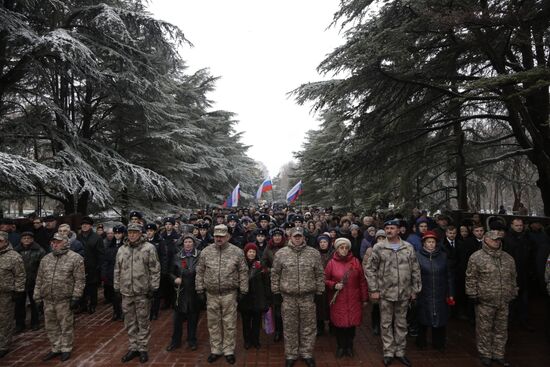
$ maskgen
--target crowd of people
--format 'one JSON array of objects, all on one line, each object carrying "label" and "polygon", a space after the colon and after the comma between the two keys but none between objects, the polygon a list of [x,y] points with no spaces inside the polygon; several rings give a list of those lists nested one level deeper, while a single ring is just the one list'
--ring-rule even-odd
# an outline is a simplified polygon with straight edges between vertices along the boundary
[{"label": "crowd of people", "polygon": [[206,311],[210,350],[207,360],[211,363],[222,357],[234,365],[238,314],[241,320],[244,348],[259,348],[262,329],[273,334],[274,342],[284,341],[285,367],[292,367],[300,357],[308,367],[315,366],[314,349],[316,338],[329,331],[336,339],[336,358],[353,357],[356,328],[363,324],[364,307],[371,302],[370,321],[373,334],[381,337],[385,367],[397,360],[406,367],[412,364],[406,355],[407,336],[415,336],[417,348],[427,349],[430,335],[433,348],[444,352],[446,344],[446,327],[451,316],[475,324],[477,348],[481,364],[509,366],[505,353],[509,323],[514,322],[531,331],[529,303],[534,291],[546,298],[546,333],[550,331],[550,240],[541,222],[535,219],[527,223],[520,217],[491,217],[483,224],[479,214],[461,220],[442,214],[431,217],[424,211],[415,210],[409,218],[396,214],[365,216],[360,220],[354,212],[336,214],[330,209],[312,208],[297,210],[286,207],[279,210],[268,208],[244,208],[233,211],[216,209],[209,213],[199,210],[188,216],[168,217],[148,222],[139,211],[129,213],[129,223],[110,226],[95,223],[91,217],[83,217],[77,230],[57,217],[33,218],[27,227],[4,218],[0,220],[0,308],[0,358],[8,354],[13,333],[25,330],[28,309],[32,331],[40,329],[41,314],[52,349],[42,360],[69,360],[73,348],[74,314],[81,312],[95,313],[101,285],[106,303],[112,303],[113,321],[123,320],[129,339],[128,352],[121,358],[124,363],[136,358],[147,363],[151,324],[163,309],[173,312],[172,338],[165,350],[172,352],[182,347],[185,322],[187,346],[192,350],[197,350],[197,327],[201,312]]}]

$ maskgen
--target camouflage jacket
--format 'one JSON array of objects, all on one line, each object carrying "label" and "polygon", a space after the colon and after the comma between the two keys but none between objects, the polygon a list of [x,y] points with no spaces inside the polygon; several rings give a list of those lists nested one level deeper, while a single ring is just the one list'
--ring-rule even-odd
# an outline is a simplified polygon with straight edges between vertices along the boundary
[{"label": "camouflage jacket", "polygon": [[547,291],[550,296],[550,254],[549,256],[546,263],[545,274],[545,280],[547,287]]},{"label": "camouflage jacket", "polygon": [[209,292],[217,293],[221,293],[237,289],[243,294],[248,293],[248,267],[246,263],[243,251],[231,243],[227,243],[222,246],[215,244],[208,245],[200,254],[196,270],[197,272],[195,281],[197,292],[201,293],[205,290]]},{"label": "camouflage jacket", "polygon": [[289,242],[287,246],[279,250],[275,255],[273,266],[271,273],[271,288],[273,294],[301,295],[307,294],[321,294],[325,292],[324,274],[324,270],[319,251],[309,246],[305,243],[300,246],[296,246]]},{"label": "camouflage jacket", "polygon": [[509,302],[517,296],[516,269],[514,259],[500,248],[496,250],[491,249],[484,243],[482,249],[475,252],[469,259],[466,274],[465,292],[467,296],[478,298],[481,302],[496,305],[498,305]]},{"label": "camouflage jacket", "polygon": [[57,302],[80,298],[82,296],[85,284],[85,276],[84,261],[82,257],[71,250],[67,249],[64,252],[57,256],[52,252],[45,256],[40,263],[38,270],[34,292],[34,297],[35,301],[45,300],[49,302]]},{"label": "camouflage jacket", "polygon": [[408,299],[414,294],[418,294],[421,290],[422,286],[420,269],[413,246],[406,241],[400,240],[400,246],[394,251],[386,240],[375,244],[364,268],[370,294],[371,293],[379,292],[382,299],[389,301],[403,301]]},{"label": "camouflage jacket", "polygon": [[115,291],[119,291],[122,295],[127,296],[147,295],[148,292],[158,290],[160,282],[160,264],[156,249],[152,244],[148,242],[143,237],[134,244],[130,244],[127,238],[119,249],[116,255],[113,284]]},{"label": "camouflage jacket", "polygon": [[24,264],[21,255],[14,250],[9,243],[4,249],[0,250],[0,293],[23,292],[25,289],[25,284],[26,276]]}]

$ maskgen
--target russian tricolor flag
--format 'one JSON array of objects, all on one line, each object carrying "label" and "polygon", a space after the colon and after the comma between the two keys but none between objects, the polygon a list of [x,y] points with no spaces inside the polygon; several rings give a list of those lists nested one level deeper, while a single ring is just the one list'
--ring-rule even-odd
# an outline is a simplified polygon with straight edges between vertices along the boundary
[{"label": "russian tricolor flag", "polygon": [[262,193],[268,192],[272,190],[272,183],[271,179],[268,178],[264,180],[260,186],[257,192],[256,198],[258,201],[261,197]]},{"label": "russian tricolor flag", "polygon": [[302,181],[300,180],[287,194],[286,198],[289,203],[292,203],[297,200],[298,196],[302,194],[303,190],[302,185]]},{"label": "russian tricolor flag", "polygon": [[224,202],[222,206],[222,207],[226,208],[231,207],[237,207],[239,202],[240,196],[240,184],[238,184],[234,189],[231,194]]}]

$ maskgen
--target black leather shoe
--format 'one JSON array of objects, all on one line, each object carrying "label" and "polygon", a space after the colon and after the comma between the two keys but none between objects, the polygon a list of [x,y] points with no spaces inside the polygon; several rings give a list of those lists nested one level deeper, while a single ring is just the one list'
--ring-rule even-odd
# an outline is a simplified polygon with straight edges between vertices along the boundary
[{"label": "black leather shoe", "polygon": [[208,363],[212,363],[214,362],[222,356],[217,354],[212,354],[212,353],[208,356],[207,361]]},{"label": "black leather shoe", "polygon": [[315,367],[316,365],[314,358],[304,358],[303,360],[306,364],[309,367]]},{"label": "black leather shoe", "polygon": [[344,352],[344,354],[350,357],[354,357],[354,353],[353,348],[347,348]]},{"label": "black leather shoe", "polygon": [[148,360],[148,353],[144,351],[140,352],[139,353],[139,359],[140,363],[146,363]]},{"label": "black leather shoe", "polygon": [[171,343],[167,348],[166,346],[166,351],[172,351],[172,350],[180,348],[182,346],[179,344]]},{"label": "black leather shoe", "polygon": [[9,350],[5,349],[4,350],[0,350],[0,358],[2,358],[9,353]]},{"label": "black leather shoe", "polygon": [[297,360],[291,359],[285,359],[285,367],[293,367],[296,361]]},{"label": "black leather shoe", "polygon": [[393,360],[393,357],[386,357],[386,355],[383,359],[384,366],[386,366],[386,367],[392,364]]},{"label": "black leather shoe", "polygon": [[48,361],[53,359],[61,355],[61,353],[59,352],[50,352],[44,357],[43,357],[42,361]]},{"label": "black leather shoe", "polygon": [[71,358],[71,353],[69,352],[63,352],[61,355],[60,360],[64,362],[65,361],[66,361]]},{"label": "black leather shoe", "polygon": [[26,328],[25,325],[17,325],[15,329],[15,333],[21,333],[21,332],[25,331]]},{"label": "black leather shoe", "polygon": [[336,353],[336,358],[340,358],[343,357],[345,353],[343,348],[337,348]]},{"label": "black leather shoe", "polygon": [[412,366],[412,364],[409,359],[405,356],[400,356],[402,357],[396,357],[396,359],[404,365],[408,367]]},{"label": "black leather shoe", "polygon": [[230,364],[235,364],[236,360],[235,356],[233,355],[226,355],[225,357],[226,361]]},{"label": "black leather shoe", "polygon": [[122,357],[121,361],[124,363],[128,362],[135,358],[139,356],[141,354],[137,351],[129,351]]},{"label": "black leather shoe", "polygon": [[510,365],[510,363],[504,359],[493,359],[494,362],[499,365],[505,367],[509,367]]},{"label": "black leather shoe", "polygon": [[480,357],[480,361],[483,366],[490,366],[491,364],[491,359],[487,357]]},{"label": "black leather shoe", "polygon": [[87,311],[88,311],[89,314],[94,314],[96,310],[96,307],[94,306],[89,306]]},{"label": "black leather shoe", "polygon": [[31,325],[31,329],[32,331],[36,331],[40,329],[40,326],[37,324],[33,324],[35,325]]},{"label": "black leather shoe", "polygon": [[279,342],[281,339],[281,333],[277,332],[275,332],[274,337],[274,342]]}]

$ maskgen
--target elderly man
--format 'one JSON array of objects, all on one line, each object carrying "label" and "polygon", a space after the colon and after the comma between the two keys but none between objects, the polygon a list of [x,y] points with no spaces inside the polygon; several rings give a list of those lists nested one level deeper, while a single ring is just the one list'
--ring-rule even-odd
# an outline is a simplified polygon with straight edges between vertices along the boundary
[{"label": "elderly man", "polygon": [[286,367],[292,367],[297,359],[301,357],[308,367],[315,367],[315,362],[313,355],[317,329],[316,322],[316,308],[314,298],[320,298],[325,290],[324,271],[319,251],[306,245],[303,228],[294,226],[290,231],[290,240],[287,246],[282,248],[276,252],[271,273],[271,286],[274,298],[280,300],[282,296],[282,312]]},{"label": "elderly man", "polygon": [[223,355],[228,363],[234,364],[236,360],[234,352],[236,343],[237,299],[248,293],[248,267],[242,250],[229,242],[230,235],[227,226],[221,224],[214,227],[214,243],[206,247],[200,254],[196,270],[196,288],[199,298],[204,299],[206,291],[207,318],[211,352],[207,360],[211,364]]},{"label": "elderly man", "polygon": [[516,281],[516,268],[514,260],[509,254],[502,250],[501,238],[502,234],[497,230],[491,230],[484,234],[482,249],[475,252],[469,259],[466,274],[466,295],[471,298],[476,307],[476,331],[477,347],[481,363],[485,366],[490,366],[493,361],[502,366],[510,366],[504,358],[507,339],[509,304],[518,294],[518,289]]},{"label": "elderly man", "polygon": [[0,359],[8,353],[9,347],[14,330],[14,319],[15,301],[19,301],[25,297],[25,269],[23,261],[21,257],[12,247],[8,239],[8,233],[0,230],[0,311],[0,341]]},{"label": "elderly man", "polygon": [[37,303],[44,302],[45,328],[52,347],[50,352],[42,359],[47,361],[59,356],[62,362],[70,358],[73,345],[74,321],[74,312],[79,306],[79,302],[84,290],[85,282],[84,260],[81,256],[69,249],[68,237],[60,233],[55,233],[51,242],[52,252],[45,256],[40,263],[38,270],[34,292],[34,298]]},{"label": "elderly man", "polygon": [[148,362],[148,344],[150,337],[150,318],[151,302],[159,287],[160,279],[160,264],[155,247],[142,236],[142,226],[132,222],[127,229],[127,238],[116,254],[114,273],[114,289],[117,301],[121,297],[125,326],[129,339],[129,350],[122,358],[122,362],[127,362],[139,356],[140,363]]},{"label": "elderly man", "polygon": [[102,237],[96,234],[92,229],[94,222],[91,217],[83,217],[81,224],[81,231],[77,238],[84,247],[84,259],[86,275],[86,284],[84,292],[84,296],[82,302],[82,311],[86,311],[91,314],[94,314],[97,304],[97,298],[98,286],[100,279],[100,272],[104,254],[104,246]]},{"label": "elderly man", "polygon": [[383,346],[383,361],[385,366],[391,365],[394,357],[406,366],[411,366],[411,363],[405,355],[407,328],[407,311],[410,303],[415,301],[417,295],[421,290],[421,274],[413,246],[399,237],[400,220],[393,219],[385,222],[384,229],[386,233],[386,239],[375,244],[369,257],[365,269],[371,300],[379,302],[381,318],[381,331]]}]

